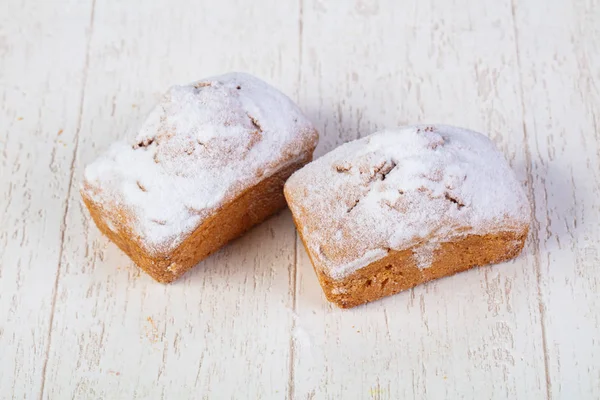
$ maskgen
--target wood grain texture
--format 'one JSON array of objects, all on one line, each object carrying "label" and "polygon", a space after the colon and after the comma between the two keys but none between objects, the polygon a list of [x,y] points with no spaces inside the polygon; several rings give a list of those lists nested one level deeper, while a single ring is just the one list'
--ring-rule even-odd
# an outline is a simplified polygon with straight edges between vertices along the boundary
[{"label": "wood grain texture", "polygon": [[533,244],[536,248],[534,264],[538,277],[540,309],[543,315],[543,339],[546,352],[547,398],[600,398],[600,392],[600,246],[600,141],[600,1],[553,2],[537,1],[521,3],[515,1],[514,8],[523,94],[525,145],[531,155],[529,169],[535,208],[535,224]]},{"label": "wood grain texture", "polygon": [[[127,258],[99,234],[81,203],[78,188],[83,168],[113,141],[124,136],[128,128],[133,128],[169,86],[232,70],[244,70],[266,78],[293,97],[298,75],[298,30],[295,11],[291,9],[292,25],[283,22],[291,15],[289,9],[275,1],[253,6],[230,0],[207,12],[207,3],[172,2],[164,0],[145,5],[115,1],[96,2],[83,109],[83,121],[67,223],[43,398],[188,398],[192,397],[255,398],[282,395],[287,391],[289,341],[292,317],[290,310],[289,271],[293,265],[295,233],[287,211],[271,219],[211,257],[173,285],[162,286],[137,270]],[[243,46],[246,36],[253,37],[253,46]],[[266,9],[272,16],[256,23]]]},{"label": "wood grain texture", "polygon": [[[298,397],[363,398],[370,396],[377,398],[543,398],[546,394],[543,351],[532,245],[514,262],[472,271],[425,285],[376,303],[344,312],[326,304],[304,250],[299,253],[298,318],[296,329],[299,343],[310,356],[296,358],[295,374]],[[325,137],[320,151],[326,151],[345,141],[368,134],[379,128],[409,123],[447,123],[487,132],[505,153],[521,179],[526,182],[527,156],[523,143],[521,99],[511,4],[492,1],[444,1],[416,2],[405,8],[394,7],[392,1],[357,1],[336,8],[315,0],[307,2],[304,11],[305,52],[301,101],[319,106],[321,113],[315,116]],[[308,42],[309,31],[329,26],[329,35],[319,35],[322,39]],[[318,57],[327,52],[328,58]],[[340,72],[339,65],[347,66]]]},{"label": "wood grain texture", "polygon": [[42,389],[52,311],[52,299],[65,226],[64,218],[75,148],[73,143],[81,122],[80,108],[86,45],[86,31],[89,22],[90,6],[89,2],[66,2],[64,8],[59,9],[46,2],[2,1],[0,8],[0,398],[35,398]]},{"label": "wood grain texture", "polygon": [[[323,399],[473,398],[600,399],[600,227],[600,2],[596,0],[442,0],[260,1],[73,1],[44,2],[7,0],[0,5],[0,397],[106,399],[224,398]],[[80,201],[78,189],[84,166],[137,125],[168,86],[232,70],[248,71],[269,81],[296,100],[322,133],[317,157],[340,144],[389,126],[417,123],[448,123],[485,132],[499,145],[528,190],[534,213],[533,229],[523,255],[510,263],[468,271],[356,309],[340,310],[327,303],[286,210],[210,257],[172,286],[157,285],[99,233]]]}]

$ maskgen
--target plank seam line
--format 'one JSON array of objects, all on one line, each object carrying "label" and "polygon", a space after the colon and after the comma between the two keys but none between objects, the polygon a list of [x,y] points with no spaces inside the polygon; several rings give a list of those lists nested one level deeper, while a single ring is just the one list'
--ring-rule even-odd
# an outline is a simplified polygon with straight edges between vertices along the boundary
[{"label": "plank seam line", "polygon": [[[288,392],[287,394],[288,400],[293,400],[295,397],[295,353],[296,353],[294,332],[296,328],[297,308],[298,263],[298,233],[294,223],[293,225],[294,233],[294,251],[293,268],[290,285],[292,286],[292,318],[289,349],[289,361]],[[300,91],[302,75],[303,43],[303,17],[304,7],[303,0],[298,0],[298,63],[297,86],[297,99],[298,103],[300,99]]]},{"label": "plank seam line", "polygon": [[298,235],[294,224],[294,247],[293,268],[290,285],[292,286],[292,318],[289,347],[289,365],[288,388],[288,399],[293,400],[295,395],[295,355],[296,351],[294,333],[296,326],[296,322],[297,314],[296,316],[297,304],[297,285],[298,279],[297,275],[298,271],[297,265],[298,243]]},{"label": "plank seam line", "polygon": [[52,297],[51,310],[49,320],[45,359],[44,360],[41,373],[42,377],[39,399],[43,399],[47,370],[47,366],[49,358],[52,338],[53,325],[60,275],[63,263],[64,243],[67,221],[67,217],[70,206],[70,201],[74,178],[74,174],[79,144],[79,139],[82,123],[82,118],[89,67],[91,40],[93,35],[96,0],[92,0],[92,5],[90,14],[89,33],[87,40],[82,83],[80,94],[80,99],[79,112],[75,137],[75,141],[70,168],[70,174],[69,185],[67,191],[63,217],[61,223],[61,233],[57,272],[56,273]]},{"label": "plank seam line", "polygon": [[530,147],[527,139],[528,135],[525,119],[525,106],[523,86],[523,77],[521,57],[518,40],[519,36],[516,19],[515,0],[511,0],[511,8],[515,46],[516,58],[519,77],[519,84],[521,103],[523,137],[526,160],[526,171],[528,182],[528,196],[532,204],[533,228],[531,234],[531,239],[533,243],[533,255],[537,287],[538,307],[539,305],[542,344],[544,356],[544,367],[546,386],[546,395],[548,400],[552,399],[552,386],[549,367],[549,358],[546,329],[545,303],[543,298],[541,276],[541,266],[539,244],[539,228],[540,224],[536,216],[536,204],[532,171],[532,160]]}]

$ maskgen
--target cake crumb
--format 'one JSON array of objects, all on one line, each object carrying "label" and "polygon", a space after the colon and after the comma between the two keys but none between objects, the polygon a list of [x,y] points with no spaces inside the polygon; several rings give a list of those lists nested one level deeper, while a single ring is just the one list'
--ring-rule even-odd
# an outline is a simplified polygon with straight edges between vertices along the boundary
[{"label": "cake crumb", "polygon": [[149,325],[146,326],[145,331],[147,339],[153,344],[157,343],[159,340],[159,333],[154,321],[150,316],[147,316],[147,321]]}]

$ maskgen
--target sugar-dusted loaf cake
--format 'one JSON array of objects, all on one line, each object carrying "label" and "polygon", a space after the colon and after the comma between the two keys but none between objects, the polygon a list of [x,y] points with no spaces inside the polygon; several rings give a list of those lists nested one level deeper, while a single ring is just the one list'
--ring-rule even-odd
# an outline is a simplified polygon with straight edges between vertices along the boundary
[{"label": "sugar-dusted loaf cake", "polygon": [[284,192],[300,234],[327,298],[342,308],[348,308],[405,290],[427,281],[456,273],[477,266],[500,262],[515,257],[523,248],[530,224],[530,208],[523,189],[503,156],[489,139],[477,132],[446,126],[416,126],[383,131],[343,145],[298,171],[287,181]]},{"label": "sugar-dusted loaf cake", "polygon": [[319,136],[313,126],[292,101],[279,91],[262,81],[247,74],[232,73],[199,81],[190,85],[172,87],[150,114],[132,143],[116,143],[102,156],[86,168],[81,192],[83,199],[99,229],[121,248],[139,266],[159,282],[171,282],[229,241],[284,207],[283,186],[287,178],[296,170],[311,160]]}]

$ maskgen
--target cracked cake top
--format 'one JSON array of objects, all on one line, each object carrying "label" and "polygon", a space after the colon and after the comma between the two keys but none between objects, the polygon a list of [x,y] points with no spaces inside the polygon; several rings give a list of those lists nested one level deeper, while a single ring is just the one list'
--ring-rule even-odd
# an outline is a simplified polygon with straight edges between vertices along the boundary
[{"label": "cracked cake top", "polygon": [[202,80],[189,85],[172,87],[148,116],[133,143],[121,142],[115,144],[102,156],[86,168],[82,192],[91,200],[106,209],[120,211],[104,213],[105,223],[112,229],[133,229],[129,233],[150,253],[168,252],[176,247],[207,218],[246,189],[267,178],[298,159],[308,147],[315,148],[318,136],[312,125],[293,102],[282,93],[259,79],[243,73],[231,73]]},{"label": "cracked cake top", "polygon": [[[334,279],[340,279],[386,256],[390,250],[406,250],[416,245],[433,251],[435,243],[447,242],[472,234],[486,234],[504,231],[521,231],[529,225],[530,209],[524,190],[503,156],[489,139],[479,133],[448,126],[435,125],[407,127],[383,131],[343,145],[294,173],[285,186],[286,195],[295,217],[300,223],[302,235],[315,264]],[[428,255],[414,252],[418,267],[427,267]]]}]

